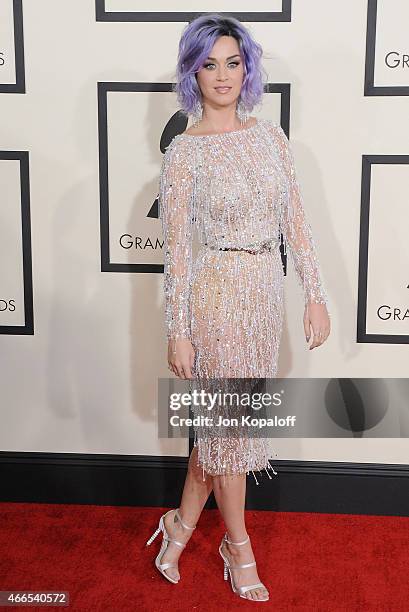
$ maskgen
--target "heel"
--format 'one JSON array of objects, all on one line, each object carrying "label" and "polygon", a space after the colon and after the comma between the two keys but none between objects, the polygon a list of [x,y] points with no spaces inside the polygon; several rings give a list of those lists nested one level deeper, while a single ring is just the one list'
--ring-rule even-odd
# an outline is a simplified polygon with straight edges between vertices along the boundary
[{"label": "heel", "polygon": [[155,539],[162,529],[162,517],[161,517],[158,528],[157,528],[153,534],[147,541],[145,545],[145,546],[149,546]]}]

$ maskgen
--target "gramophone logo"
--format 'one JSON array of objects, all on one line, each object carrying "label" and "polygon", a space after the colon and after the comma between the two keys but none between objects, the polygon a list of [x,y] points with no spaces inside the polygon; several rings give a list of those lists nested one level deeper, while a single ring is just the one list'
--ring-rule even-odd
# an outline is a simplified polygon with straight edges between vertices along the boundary
[{"label": "gramophone logo", "polygon": [[409,283],[408,275],[409,245],[407,239],[407,204],[409,177],[409,155],[363,155],[362,162],[361,222],[360,230],[357,336],[357,342],[393,343],[400,344],[409,343]]},{"label": "gramophone logo", "polygon": [[98,83],[98,108],[100,177],[101,239],[101,270],[115,272],[163,273],[163,241],[161,225],[158,221],[159,170],[163,155],[170,141],[176,134],[185,130],[187,123],[178,116],[173,118],[162,134],[158,131],[158,122],[154,117],[148,131],[145,122],[135,121],[135,117],[149,117],[149,109],[152,105],[152,98],[156,93],[171,92],[171,83],[115,83]]},{"label": "gramophone logo", "polygon": [[365,95],[371,96],[384,95],[396,95],[400,96],[409,95],[409,38],[408,33],[409,13],[409,2],[405,0],[368,0],[365,83]]},{"label": "gramophone logo", "polygon": [[[188,116],[174,108],[175,100],[172,83],[124,82],[98,82],[99,169],[100,194],[101,272],[163,273],[163,239],[158,207],[159,171],[163,155],[173,138],[178,134],[184,132],[188,125]],[[266,83],[265,94],[271,94],[271,108],[280,107],[283,129],[288,133],[290,109],[290,87],[288,83]],[[170,118],[161,130],[157,117],[153,116],[149,124],[150,109],[155,107],[151,100],[159,94],[160,99],[159,105]],[[281,245],[284,273],[286,273],[286,258]],[[141,122],[140,117],[146,118]]]}]

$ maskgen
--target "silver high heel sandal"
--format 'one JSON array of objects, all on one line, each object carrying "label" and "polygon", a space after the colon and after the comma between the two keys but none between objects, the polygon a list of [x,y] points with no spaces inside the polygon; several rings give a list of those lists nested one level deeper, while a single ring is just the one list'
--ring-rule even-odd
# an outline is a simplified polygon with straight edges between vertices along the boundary
[{"label": "silver high heel sandal", "polygon": [[230,573],[230,578],[232,590],[241,597],[250,601],[260,602],[269,600],[269,596],[266,598],[251,599],[245,596],[245,592],[258,588],[266,588],[264,584],[260,582],[255,584],[236,587],[231,570],[238,569],[242,569],[255,566],[256,562],[254,561],[250,563],[235,566],[231,566],[228,560],[222,551],[222,546],[224,541],[229,544],[238,545],[244,545],[250,540],[249,535],[243,542],[231,542],[227,537],[227,532],[223,537],[219,548],[219,552],[224,562],[224,580],[228,580],[228,576]]},{"label": "silver high heel sandal", "polygon": [[[159,571],[166,579],[175,584],[179,582],[180,579],[175,579],[168,575],[164,570],[171,567],[178,569],[177,563],[160,563],[161,559],[169,544],[170,541],[183,549],[186,545],[174,539],[169,538],[164,522],[164,517],[168,514],[173,511],[173,508],[160,517],[158,528],[148,540],[146,546],[150,545],[159,533],[161,531],[164,533],[160,550],[155,560],[155,565]],[[183,522],[180,516],[179,508],[174,512],[183,528],[189,530],[194,530],[197,526],[190,527]]]}]

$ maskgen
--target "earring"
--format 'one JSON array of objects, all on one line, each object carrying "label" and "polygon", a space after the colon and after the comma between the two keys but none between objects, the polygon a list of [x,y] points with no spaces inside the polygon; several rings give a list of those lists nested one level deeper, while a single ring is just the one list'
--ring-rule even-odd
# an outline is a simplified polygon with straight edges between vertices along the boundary
[{"label": "earring", "polygon": [[249,117],[249,113],[241,99],[240,99],[237,105],[236,110],[237,115],[240,121],[241,125],[244,125],[247,121]]},{"label": "earring", "polygon": [[203,108],[202,104],[198,101],[196,104],[194,109],[192,113],[192,126],[196,128],[202,119],[203,112]]}]

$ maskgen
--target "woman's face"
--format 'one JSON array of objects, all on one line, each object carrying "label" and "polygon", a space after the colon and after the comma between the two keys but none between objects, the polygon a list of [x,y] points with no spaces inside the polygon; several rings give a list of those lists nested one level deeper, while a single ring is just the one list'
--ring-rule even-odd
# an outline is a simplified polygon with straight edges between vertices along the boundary
[{"label": "woman's face", "polygon": [[[204,62],[203,66],[197,73],[197,81],[202,93],[203,102],[211,104],[212,107],[220,107],[227,106],[237,99],[240,94],[244,75],[244,65],[237,40],[230,36],[221,36],[216,41],[208,57]],[[219,89],[224,86],[227,89]]]}]

